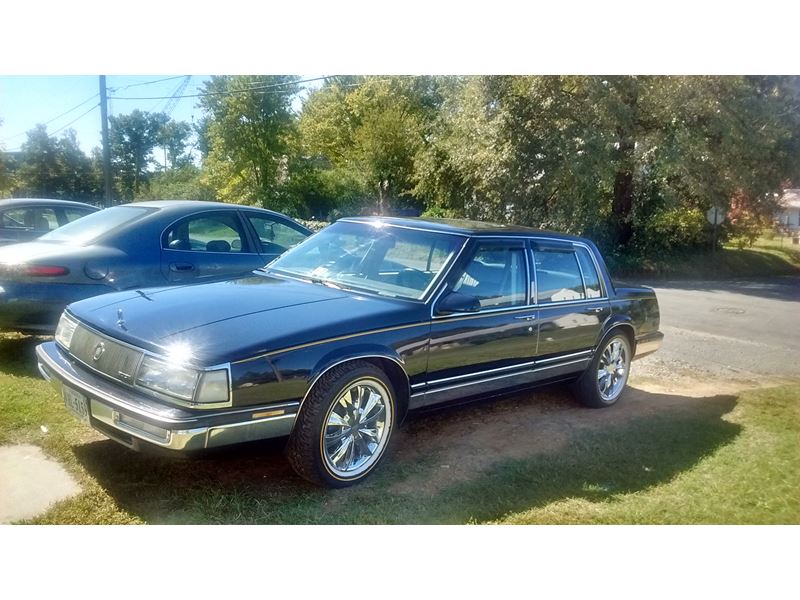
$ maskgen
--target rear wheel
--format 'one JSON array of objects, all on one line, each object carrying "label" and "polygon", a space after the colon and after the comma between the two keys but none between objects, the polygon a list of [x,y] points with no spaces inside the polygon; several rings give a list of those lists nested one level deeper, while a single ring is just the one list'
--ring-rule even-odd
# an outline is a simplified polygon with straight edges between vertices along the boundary
[{"label": "rear wheel", "polygon": [[600,408],[613,405],[621,395],[627,383],[632,355],[630,340],[626,334],[618,331],[612,333],[601,342],[589,367],[574,385],[575,394],[582,403],[593,408]]},{"label": "rear wheel", "polygon": [[395,395],[391,383],[382,371],[367,361],[355,361],[331,369],[314,386],[305,401],[287,446],[287,453],[290,463],[301,476],[314,483],[334,487],[344,487],[362,481],[376,468],[385,453],[393,428],[395,417]]}]

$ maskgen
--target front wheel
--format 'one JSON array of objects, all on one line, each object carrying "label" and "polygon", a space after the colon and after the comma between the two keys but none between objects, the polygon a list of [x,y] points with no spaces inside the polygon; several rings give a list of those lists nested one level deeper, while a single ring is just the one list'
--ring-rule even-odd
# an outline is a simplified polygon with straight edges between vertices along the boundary
[{"label": "front wheel", "polygon": [[311,482],[332,487],[344,487],[362,481],[377,467],[386,450],[395,420],[395,395],[391,383],[382,371],[366,361],[356,361],[333,368],[315,384],[305,401],[287,446],[287,457],[297,473]]},{"label": "front wheel", "polygon": [[601,408],[613,405],[621,395],[627,383],[632,355],[630,342],[628,336],[623,333],[612,333],[599,346],[589,367],[579,379],[574,383],[574,390],[579,400],[587,406],[594,408]]}]

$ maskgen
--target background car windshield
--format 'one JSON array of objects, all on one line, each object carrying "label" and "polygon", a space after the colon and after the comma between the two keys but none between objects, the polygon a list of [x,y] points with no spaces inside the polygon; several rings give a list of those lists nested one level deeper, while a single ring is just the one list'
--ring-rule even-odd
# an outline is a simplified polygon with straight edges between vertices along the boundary
[{"label": "background car windshield", "polygon": [[63,226],[41,237],[40,241],[51,241],[66,242],[77,245],[85,245],[96,241],[102,236],[143,217],[154,209],[141,207],[119,206],[95,212]]},{"label": "background car windshield", "polygon": [[438,233],[364,223],[338,222],[321,231],[271,263],[269,269],[347,287],[392,296],[414,299],[421,299],[433,280],[437,277],[453,252],[463,243],[461,238]]}]

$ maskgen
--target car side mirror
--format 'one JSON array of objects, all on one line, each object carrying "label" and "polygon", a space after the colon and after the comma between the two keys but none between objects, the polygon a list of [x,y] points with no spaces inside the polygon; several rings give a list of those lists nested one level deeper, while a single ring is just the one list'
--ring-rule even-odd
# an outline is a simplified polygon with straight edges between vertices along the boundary
[{"label": "car side mirror", "polygon": [[480,311],[481,306],[478,296],[462,294],[458,292],[449,292],[441,299],[436,306],[436,315],[447,315],[455,313],[470,313]]}]

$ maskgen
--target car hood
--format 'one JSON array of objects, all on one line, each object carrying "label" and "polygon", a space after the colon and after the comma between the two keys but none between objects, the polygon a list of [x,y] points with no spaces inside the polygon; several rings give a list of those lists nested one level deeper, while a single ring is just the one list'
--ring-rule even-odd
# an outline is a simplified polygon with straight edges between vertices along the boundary
[{"label": "car hood", "polygon": [[103,295],[72,304],[67,309],[84,323],[113,337],[162,355],[179,346],[189,347],[198,364],[209,365],[241,360],[267,352],[369,329],[413,322],[417,311],[407,311],[408,304],[421,308],[423,304],[359,294],[322,285],[258,274],[244,278],[208,284],[129,291]]}]

